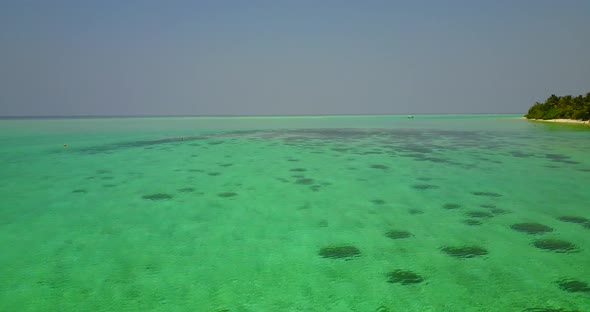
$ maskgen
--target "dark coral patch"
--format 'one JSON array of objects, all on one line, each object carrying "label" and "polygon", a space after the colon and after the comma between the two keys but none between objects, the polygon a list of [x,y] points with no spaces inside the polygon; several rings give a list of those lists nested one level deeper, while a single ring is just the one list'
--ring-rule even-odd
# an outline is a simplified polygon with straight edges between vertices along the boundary
[{"label": "dark coral patch", "polygon": [[321,190],[321,186],[319,185],[312,185],[310,188],[311,190],[315,192],[319,192]]},{"label": "dark coral patch", "polygon": [[389,167],[384,165],[378,164],[374,164],[370,166],[370,168],[384,170],[389,169]]},{"label": "dark coral patch", "polygon": [[495,197],[501,197],[502,195],[497,193],[491,192],[470,192],[474,195],[478,196]]},{"label": "dark coral patch", "polygon": [[513,157],[527,158],[533,156],[533,154],[525,153],[517,151],[512,151],[511,153]]},{"label": "dark coral patch", "polygon": [[565,291],[574,293],[577,292],[590,292],[590,286],[586,283],[581,281],[570,279],[565,279],[557,282],[560,288]]},{"label": "dark coral patch", "polygon": [[558,218],[560,221],[572,223],[585,224],[590,222],[590,219],[584,218],[585,217],[569,216],[562,216]]},{"label": "dark coral patch", "polygon": [[474,226],[480,225],[484,224],[479,220],[473,219],[466,219],[462,221],[464,224]]},{"label": "dark coral patch", "polygon": [[368,155],[379,154],[383,154],[383,152],[379,151],[368,151],[364,152],[361,152],[360,155]]},{"label": "dark coral patch", "polygon": [[295,172],[303,172],[308,171],[304,168],[292,168],[294,169],[290,169],[290,171]]},{"label": "dark coral patch", "polygon": [[73,190],[72,193],[86,193],[88,192],[84,189],[75,189],[77,190]]},{"label": "dark coral patch", "polygon": [[386,238],[387,237],[393,239],[400,239],[409,238],[413,236],[410,232],[402,230],[391,230],[385,233]]},{"label": "dark coral patch", "polygon": [[408,212],[413,215],[423,214],[425,212],[423,211],[422,210],[413,208],[414,209],[409,209]]},{"label": "dark coral patch", "polygon": [[467,212],[466,215],[473,218],[488,218],[493,217],[493,214],[488,212],[480,211],[470,211],[472,212]]},{"label": "dark coral patch", "polygon": [[343,246],[325,247],[320,249],[319,254],[322,258],[341,259],[349,259],[360,256],[361,253],[359,249],[353,246],[345,245],[347,246]]},{"label": "dark coral patch", "polygon": [[331,148],[331,150],[339,152],[346,152],[350,150],[350,148]]},{"label": "dark coral patch", "polygon": [[443,205],[443,208],[446,209],[450,210],[457,209],[461,208],[461,205],[459,204],[451,203],[447,203]]},{"label": "dark coral patch", "polygon": [[494,208],[490,210],[492,214],[493,213],[495,215],[507,214],[511,212],[510,211],[499,208]]},{"label": "dark coral patch", "polygon": [[421,190],[434,189],[438,188],[438,186],[429,184],[417,184],[412,186],[413,188]]},{"label": "dark coral patch", "polygon": [[234,165],[231,163],[226,163],[224,164],[220,164],[221,167],[229,167]]},{"label": "dark coral patch", "polygon": [[185,188],[181,188],[177,190],[180,192],[185,192],[183,193],[194,192],[195,190],[195,189],[191,187],[187,187]]},{"label": "dark coral patch", "polygon": [[514,224],[510,226],[511,229],[529,234],[539,234],[543,233],[552,232],[553,228],[550,227],[542,224],[536,223],[517,223],[519,224]]},{"label": "dark coral patch", "polygon": [[158,193],[154,194],[146,195],[142,196],[143,199],[152,200],[165,200],[172,199],[173,197],[173,196],[168,194],[162,193]]},{"label": "dark coral patch", "polygon": [[221,192],[223,193],[219,193],[218,196],[221,197],[225,198],[234,197],[238,195],[237,193],[233,192]]},{"label": "dark coral patch", "polygon": [[444,253],[450,256],[458,258],[472,258],[487,255],[488,251],[480,247],[476,246],[462,246],[460,247],[445,247],[441,249]]},{"label": "dark coral patch", "polygon": [[384,200],[380,199],[374,199],[370,201],[372,203],[376,205],[384,205],[386,202]]},{"label": "dark coral patch", "polygon": [[571,157],[559,154],[545,154],[545,157],[552,160],[561,160],[568,159]]},{"label": "dark coral patch", "polygon": [[424,281],[424,278],[416,273],[406,270],[398,270],[400,269],[387,273],[388,280],[387,283],[398,283],[404,285],[418,284]]},{"label": "dark coral patch", "polygon": [[295,181],[296,184],[305,185],[310,185],[314,183],[314,179],[310,178],[300,178]]},{"label": "dark coral patch", "polygon": [[566,253],[573,252],[577,250],[577,246],[569,242],[563,240],[553,239],[542,239],[534,241],[533,245],[537,248],[552,251],[558,253]]},{"label": "dark coral patch", "polygon": [[570,160],[570,157],[568,156],[557,154],[545,154],[546,158],[550,159],[551,161],[564,163],[571,164],[578,164],[581,162]]},{"label": "dark coral patch", "polygon": [[208,175],[213,176],[217,176],[221,174],[220,172],[209,172]]}]

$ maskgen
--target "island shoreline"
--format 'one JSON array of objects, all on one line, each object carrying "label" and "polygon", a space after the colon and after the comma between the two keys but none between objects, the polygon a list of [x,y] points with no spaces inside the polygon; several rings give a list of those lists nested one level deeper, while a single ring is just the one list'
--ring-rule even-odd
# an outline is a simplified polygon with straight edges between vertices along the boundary
[{"label": "island shoreline", "polygon": [[590,120],[584,120],[564,119],[549,119],[545,120],[541,119],[531,119],[524,117],[522,117],[523,119],[531,121],[551,122],[558,123],[568,123],[590,125]]}]

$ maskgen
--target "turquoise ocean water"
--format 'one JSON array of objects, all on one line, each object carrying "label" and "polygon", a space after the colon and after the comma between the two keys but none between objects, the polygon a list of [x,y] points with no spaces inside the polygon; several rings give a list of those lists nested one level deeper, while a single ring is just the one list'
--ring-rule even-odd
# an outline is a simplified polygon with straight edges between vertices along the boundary
[{"label": "turquoise ocean water", "polygon": [[453,115],[444,116],[365,116],[303,117],[0,119],[0,311],[503,311],[590,311],[590,126],[531,122],[514,115]]}]

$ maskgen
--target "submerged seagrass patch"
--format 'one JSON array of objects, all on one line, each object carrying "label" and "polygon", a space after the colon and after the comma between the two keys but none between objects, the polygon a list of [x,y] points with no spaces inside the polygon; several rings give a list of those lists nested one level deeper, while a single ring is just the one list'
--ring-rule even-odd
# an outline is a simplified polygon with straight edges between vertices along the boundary
[{"label": "submerged seagrass patch", "polygon": [[510,228],[516,231],[525,233],[530,234],[539,234],[551,232],[554,230],[550,227],[542,224],[536,223],[517,223],[519,224],[514,224],[510,226]]},{"label": "submerged seagrass patch", "polygon": [[464,224],[472,226],[482,225],[483,224],[480,220],[472,219],[466,219],[462,221]]},{"label": "submerged seagrass patch", "polygon": [[443,205],[443,208],[448,210],[452,210],[461,208],[461,205],[460,204],[452,203],[447,203]]},{"label": "submerged seagrass patch", "polygon": [[388,278],[387,283],[398,283],[402,285],[406,285],[417,284],[423,282],[424,278],[420,275],[414,272],[407,270],[403,270],[399,269],[388,273],[387,276]]},{"label": "submerged seagrass patch", "polygon": [[478,211],[470,211],[472,212],[467,212],[466,215],[472,218],[489,218],[493,217],[493,214],[488,212]]},{"label": "submerged seagrass patch", "polygon": [[387,232],[386,231],[385,236],[391,239],[400,239],[409,238],[413,236],[413,234],[407,231],[403,230],[391,230]]},{"label": "submerged seagrass patch", "polygon": [[430,184],[418,184],[411,186],[416,189],[421,190],[435,189],[439,188],[438,186]]},{"label": "submerged seagrass patch", "polygon": [[500,197],[503,195],[493,192],[486,192],[478,191],[476,192],[472,192],[470,193],[477,196],[494,197]]},{"label": "submerged seagrass patch", "polygon": [[584,217],[574,216],[561,216],[557,219],[564,222],[572,223],[583,224],[590,223],[590,219]]},{"label": "submerged seagrass patch", "polygon": [[236,192],[222,192],[217,194],[219,197],[226,198],[234,197],[238,195]]},{"label": "submerged seagrass patch", "polygon": [[319,252],[319,255],[324,258],[337,259],[342,259],[349,260],[355,257],[360,256],[361,252],[357,247],[349,245],[345,245],[341,246],[333,246],[321,248]]},{"label": "submerged seagrass patch", "polygon": [[573,279],[564,279],[557,282],[558,286],[563,290],[569,292],[575,293],[579,292],[583,292],[590,293],[590,287],[588,283]]},{"label": "submerged seagrass patch", "polygon": [[154,193],[156,194],[143,195],[142,198],[144,199],[157,201],[155,200],[165,200],[172,199],[173,197],[172,195],[163,193]]},{"label": "submerged seagrass patch", "polygon": [[487,255],[488,251],[482,247],[476,246],[454,246],[450,247],[444,247],[440,249],[448,255],[453,257],[465,259],[463,258],[472,258]]},{"label": "submerged seagrass patch", "polygon": [[540,249],[551,251],[558,253],[568,253],[577,251],[577,246],[572,243],[563,240],[555,239],[540,239],[533,242],[534,246]]}]

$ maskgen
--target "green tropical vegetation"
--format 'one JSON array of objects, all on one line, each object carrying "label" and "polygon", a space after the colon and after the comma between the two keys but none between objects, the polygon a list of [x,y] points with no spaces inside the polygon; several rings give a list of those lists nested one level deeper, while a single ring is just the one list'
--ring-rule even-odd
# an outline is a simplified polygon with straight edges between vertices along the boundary
[{"label": "green tropical vegetation", "polygon": [[529,119],[543,119],[541,120],[555,119],[590,120],[590,92],[584,96],[580,95],[575,97],[570,95],[562,96],[551,95],[544,103],[538,103],[538,102],[531,107],[525,117]]}]

